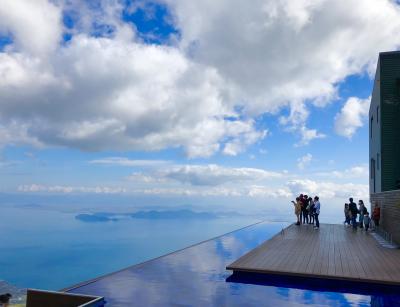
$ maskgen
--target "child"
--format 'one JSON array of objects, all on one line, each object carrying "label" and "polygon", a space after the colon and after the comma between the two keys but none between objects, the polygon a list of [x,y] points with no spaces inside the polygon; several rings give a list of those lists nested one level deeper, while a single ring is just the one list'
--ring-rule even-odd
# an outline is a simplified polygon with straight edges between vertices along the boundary
[{"label": "child", "polygon": [[370,224],[371,219],[370,219],[368,211],[365,211],[364,217],[363,220],[366,232],[367,231],[368,231]]}]

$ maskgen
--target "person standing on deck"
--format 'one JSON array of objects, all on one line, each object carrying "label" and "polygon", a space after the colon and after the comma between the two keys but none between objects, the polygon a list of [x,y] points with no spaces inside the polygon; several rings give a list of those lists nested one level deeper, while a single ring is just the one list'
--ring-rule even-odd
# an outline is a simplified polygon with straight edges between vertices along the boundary
[{"label": "person standing on deck", "polygon": [[301,207],[300,210],[300,222],[302,221],[303,217],[303,212],[304,198],[303,194],[300,194],[299,199]]},{"label": "person standing on deck", "polygon": [[315,210],[314,208],[315,212],[314,214],[315,218],[315,220],[316,226],[315,224],[314,229],[319,229],[319,222],[320,206],[319,198],[320,197],[316,196],[314,198],[314,204]]},{"label": "person standing on deck", "polygon": [[363,200],[359,200],[359,224],[360,228],[363,228],[364,221],[363,223],[364,216],[367,210],[365,206],[364,205]]},{"label": "person standing on deck", "polygon": [[300,217],[301,211],[301,202],[299,197],[297,197],[296,200],[296,202],[294,201],[291,202],[294,204],[295,214],[297,218],[297,220],[296,225],[300,225],[301,223],[301,215]]},{"label": "person standing on deck", "polygon": [[308,213],[308,208],[307,210],[308,204],[308,195],[304,195],[303,200],[302,212],[303,218],[303,224],[308,224],[309,220]]},{"label": "person standing on deck", "polygon": [[354,231],[355,230],[357,229],[357,222],[356,220],[358,212],[357,205],[353,202],[353,198],[350,198],[349,201],[350,201],[349,205],[349,209],[351,214],[351,220]]},{"label": "person standing on deck", "polygon": [[380,208],[377,202],[375,202],[375,206],[372,214],[372,218],[374,222],[375,227],[379,227],[380,215]]},{"label": "person standing on deck", "polygon": [[368,231],[370,224],[371,219],[370,219],[368,211],[365,211],[363,222],[364,222],[365,230]]},{"label": "person standing on deck", "polygon": [[308,200],[308,209],[307,207],[309,218],[309,224],[314,224],[314,208],[315,208],[312,197],[309,197]]},{"label": "person standing on deck", "polygon": [[349,208],[349,204],[347,203],[345,203],[344,208],[345,221],[344,222],[345,225],[350,226],[350,224],[351,214]]}]

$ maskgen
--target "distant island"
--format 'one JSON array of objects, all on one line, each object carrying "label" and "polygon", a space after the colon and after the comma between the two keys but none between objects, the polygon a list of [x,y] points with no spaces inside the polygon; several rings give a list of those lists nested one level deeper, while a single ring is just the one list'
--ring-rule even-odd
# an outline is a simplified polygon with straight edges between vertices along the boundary
[{"label": "distant island", "polygon": [[120,220],[122,216],[130,217],[134,219],[174,219],[215,219],[220,217],[219,214],[208,212],[196,212],[191,210],[185,209],[180,210],[172,210],[160,211],[156,210],[142,211],[138,211],[134,213],[123,213],[125,214],[117,213],[107,213],[103,212],[93,213],[85,213],[76,215],[75,218],[80,221],[89,223],[94,222],[105,222],[116,221]]},{"label": "distant island", "polygon": [[75,219],[79,220],[83,222],[106,222],[111,221],[115,221],[119,220],[102,214],[92,213],[94,214],[79,214],[75,216]]}]

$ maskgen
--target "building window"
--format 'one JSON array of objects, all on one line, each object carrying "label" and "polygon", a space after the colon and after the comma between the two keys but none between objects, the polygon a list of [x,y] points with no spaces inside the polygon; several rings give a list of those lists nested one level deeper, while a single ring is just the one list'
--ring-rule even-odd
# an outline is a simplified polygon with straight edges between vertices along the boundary
[{"label": "building window", "polygon": [[377,153],[377,162],[376,160],[377,170],[381,169],[380,168],[380,155],[381,154]]},{"label": "building window", "polygon": [[377,111],[375,112],[377,112],[376,117],[377,115],[377,123],[379,123],[379,109],[380,109],[378,105],[377,107]]},{"label": "building window", "polygon": [[371,116],[370,125],[370,137],[372,140],[372,134],[373,128],[372,130],[373,124],[373,116]]}]

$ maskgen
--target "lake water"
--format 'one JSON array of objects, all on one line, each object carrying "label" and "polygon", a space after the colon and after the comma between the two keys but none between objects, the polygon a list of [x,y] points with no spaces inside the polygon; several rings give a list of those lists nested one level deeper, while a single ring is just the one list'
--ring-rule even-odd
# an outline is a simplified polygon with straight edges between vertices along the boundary
[{"label": "lake water", "polygon": [[273,280],[261,285],[256,281],[230,279],[230,272],[225,269],[226,265],[272,236],[286,226],[288,222],[262,223],[228,234],[232,231],[259,221],[259,217],[239,216],[232,215],[215,218],[210,213],[192,217],[193,212],[178,212],[176,218],[171,218],[171,211],[164,215],[157,213],[133,219],[132,214],[135,210],[125,213],[93,213],[89,209],[80,210],[69,207],[18,206],[2,205],[1,209],[0,280],[4,280],[21,288],[25,287],[58,290],[180,249],[199,242],[224,234],[226,235],[152,261],[138,267],[133,267],[71,291],[80,293],[103,295],[112,306],[125,306],[135,302],[140,306],[151,305],[166,306],[176,304],[200,306],[217,305],[242,306],[246,305],[285,306],[397,306],[400,302],[400,295],[364,289],[349,288],[344,291],[336,291],[330,287],[307,288],[303,283],[300,288],[285,281]]},{"label": "lake water", "polygon": [[32,207],[2,206],[0,229],[1,238],[0,251],[0,280],[4,280],[21,288],[29,287],[56,290],[162,255],[251,224],[259,220],[257,218],[238,216],[216,218],[166,219],[137,219],[124,215],[115,216],[115,220],[99,222],[86,222],[75,218],[79,212],[65,212],[56,210]]}]

